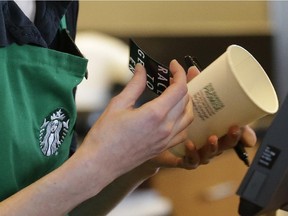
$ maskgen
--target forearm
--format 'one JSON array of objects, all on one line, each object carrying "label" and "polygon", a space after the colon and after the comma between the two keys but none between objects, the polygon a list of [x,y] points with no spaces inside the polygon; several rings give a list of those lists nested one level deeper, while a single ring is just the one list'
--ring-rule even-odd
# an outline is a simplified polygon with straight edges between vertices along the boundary
[{"label": "forearm", "polygon": [[[80,203],[98,193],[116,177],[109,175],[110,170],[103,169],[103,163],[101,166],[101,156],[97,157],[100,159],[96,163],[87,159],[84,160],[79,158],[79,154],[74,156],[60,167],[46,176],[27,187],[10,197],[0,203],[0,208],[1,216],[18,216],[22,215],[37,216],[41,215],[42,216],[57,216],[64,215]],[[102,178],[96,178],[95,172]]]},{"label": "forearm", "polygon": [[145,163],[144,164],[123,175],[114,181],[109,185],[103,189],[100,193],[88,200],[83,203],[74,209],[69,215],[74,216],[83,215],[88,216],[92,216],[96,215],[98,216],[105,215],[115,207],[124,197],[135,189],[144,181],[148,178],[157,173],[158,169],[154,168],[151,168],[149,164]]}]

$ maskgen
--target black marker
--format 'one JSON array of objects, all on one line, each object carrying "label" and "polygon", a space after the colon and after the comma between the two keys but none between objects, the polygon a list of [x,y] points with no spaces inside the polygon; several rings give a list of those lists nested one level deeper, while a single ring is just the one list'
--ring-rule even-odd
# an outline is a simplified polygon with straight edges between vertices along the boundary
[{"label": "black marker", "polygon": [[[243,143],[240,140],[234,148],[235,151],[238,157],[243,161],[245,165],[249,167],[250,164],[248,158],[248,154],[245,150]],[[200,72],[202,67],[200,67],[199,63],[196,57],[192,57],[188,55],[184,57],[185,63],[188,68],[192,66],[196,66],[196,67]]]},{"label": "black marker", "polygon": [[201,72],[202,69],[200,68],[202,68],[199,63],[199,62],[196,57],[192,57],[188,55],[186,57],[185,55],[184,61],[185,59],[185,63],[189,70],[189,67],[193,66],[197,66],[195,67]]},{"label": "black marker", "polygon": [[250,165],[248,158],[248,154],[245,150],[243,143],[240,140],[234,148],[235,151],[238,156],[245,164],[246,165],[249,167]]}]

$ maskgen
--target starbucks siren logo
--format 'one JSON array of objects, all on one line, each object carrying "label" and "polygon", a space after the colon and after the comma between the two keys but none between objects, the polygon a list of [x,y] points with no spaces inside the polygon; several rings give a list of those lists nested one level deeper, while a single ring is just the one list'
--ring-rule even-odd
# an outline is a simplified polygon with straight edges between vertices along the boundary
[{"label": "starbucks siren logo", "polygon": [[41,127],[40,128],[40,136],[39,134],[40,142],[40,146],[42,153],[46,156],[50,156],[54,154],[57,155],[58,153],[57,151],[58,149],[64,141],[65,137],[67,134],[69,127],[69,119],[70,121],[68,114],[65,110],[61,109],[56,109],[58,110],[53,111],[49,116],[45,118],[43,123]]}]

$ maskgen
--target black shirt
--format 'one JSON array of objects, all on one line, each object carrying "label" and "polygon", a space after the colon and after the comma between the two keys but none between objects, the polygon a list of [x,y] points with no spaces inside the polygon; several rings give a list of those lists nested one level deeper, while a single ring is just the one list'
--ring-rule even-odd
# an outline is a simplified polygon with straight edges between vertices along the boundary
[{"label": "black shirt", "polygon": [[34,23],[30,21],[14,1],[0,1],[0,47],[4,47],[9,45],[13,43],[22,44],[31,44],[39,46],[53,49],[57,49],[57,37],[60,21],[64,14],[66,15],[67,28],[68,28],[71,37],[75,39],[77,19],[78,15],[78,8],[79,6],[78,1],[36,1],[36,10],[35,19]]}]

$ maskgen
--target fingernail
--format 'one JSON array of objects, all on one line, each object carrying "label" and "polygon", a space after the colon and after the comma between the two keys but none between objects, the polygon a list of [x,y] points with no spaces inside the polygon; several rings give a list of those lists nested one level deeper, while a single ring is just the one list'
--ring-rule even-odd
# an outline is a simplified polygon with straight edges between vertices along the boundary
[{"label": "fingernail", "polygon": [[173,64],[179,64],[177,60],[175,59],[174,59],[170,62]]},{"label": "fingernail", "polygon": [[144,67],[142,64],[138,63],[137,63],[135,67],[135,70],[137,70]]}]

